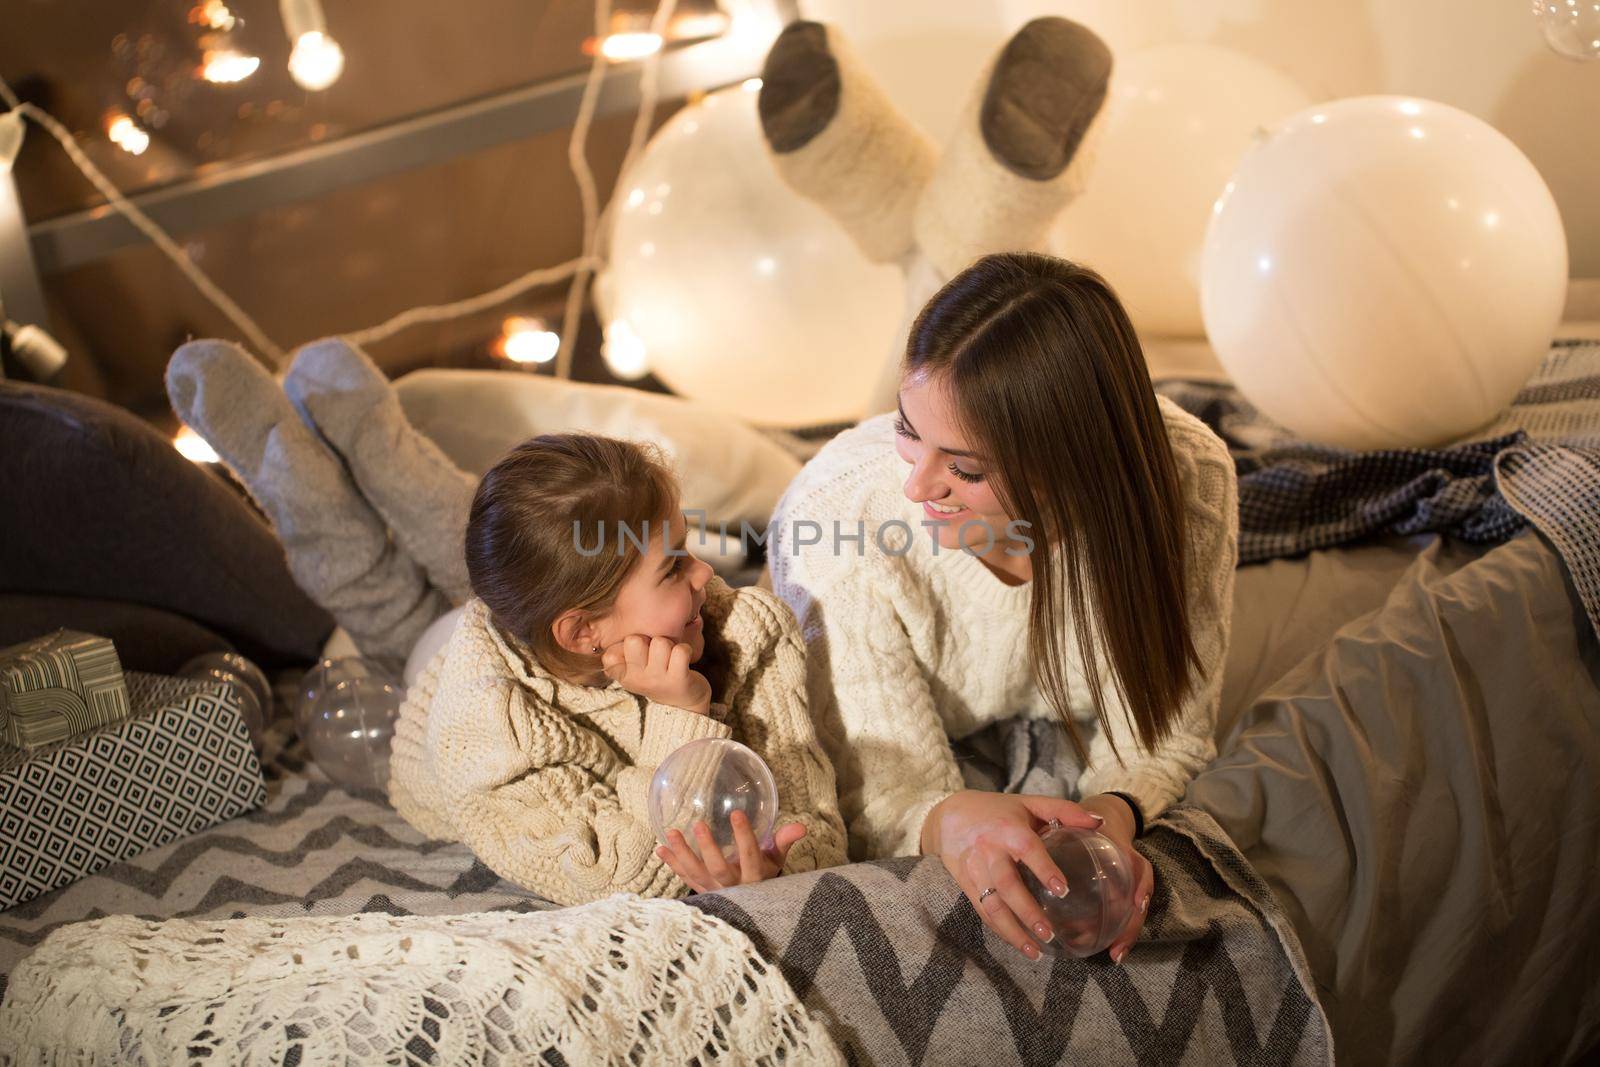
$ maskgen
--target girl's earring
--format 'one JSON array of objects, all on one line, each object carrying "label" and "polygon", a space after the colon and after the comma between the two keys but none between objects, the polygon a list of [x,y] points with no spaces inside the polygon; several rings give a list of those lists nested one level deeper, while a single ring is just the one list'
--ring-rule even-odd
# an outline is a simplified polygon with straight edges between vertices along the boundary
[{"label": "girl's earring", "polygon": [[600,653],[601,649],[599,645],[594,645],[591,652],[596,654]]}]

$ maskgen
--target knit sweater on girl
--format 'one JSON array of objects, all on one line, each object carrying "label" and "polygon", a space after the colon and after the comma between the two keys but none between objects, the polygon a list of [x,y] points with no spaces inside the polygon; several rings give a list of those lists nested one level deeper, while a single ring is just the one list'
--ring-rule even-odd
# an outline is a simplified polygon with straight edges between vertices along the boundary
[{"label": "knit sweater on girl", "polygon": [[[950,744],[1008,716],[1055,717],[1030,674],[1028,644],[1031,582],[1008,586],[970,552],[936,548],[919,507],[901,491],[909,467],[896,453],[892,414],[871,418],[829,442],[803,469],[777,506],[768,554],[774,589],[797,614],[808,649],[809,695],[819,735],[834,763],[853,859],[916,854],[925,817],[940,800],[964,787]],[[1100,666],[1111,737],[1099,729],[1072,632],[1064,634],[1072,715],[1088,744],[1090,763],[1077,780],[1081,797],[1113,789],[1131,794],[1151,820],[1182,796],[1190,779],[1215,756],[1214,732],[1228,637],[1238,540],[1237,484],[1234,466],[1224,444],[1198,420],[1159,397],[1182,485],[1187,520],[1187,585],[1191,632],[1202,670],[1167,738],[1150,751],[1141,747],[1107,665]]]},{"label": "knit sweater on girl", "polygon": [[681,897],[690,891],[659,858],[646,806],[648,786],[659,762],[681,745],[702,738],[733,738],[753,748],[772,768],[779,794],[778,825],[799,821],[808,832],[787,854],[785,872],[806,871],[844,863],[844,837],[831,765],[814,734],[806,704],[804,650],[793,615],[776,597],[761,588],[733,589],[717,577],[708,584],[703,617],[722,635],[730,660],[727,685],[707,716],[647,700],[614,683],[602,688],[558,680],[541,666],[525,645],[499,631],[482,600],[470,601],[452,638],[417,679],[402,707],[392,750],[389,800],[406,820],[428,837],[464,842],[493,871],[563,906],[584,903],[624,891],[658,897]]}]

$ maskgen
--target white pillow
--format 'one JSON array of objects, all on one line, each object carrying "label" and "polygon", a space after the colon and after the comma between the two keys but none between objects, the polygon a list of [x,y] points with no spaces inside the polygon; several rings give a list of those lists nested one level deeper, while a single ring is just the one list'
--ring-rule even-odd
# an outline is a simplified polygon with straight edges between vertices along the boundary
[{"label": "white pillow", "polygon": [[461,468],[479,477],[514,445],[541,433],[582,432],[656,443],[670,455],[682,483],[684,510],[703,510],[712,529],[725,519],[736,537],[741,519],[758,531],[766,526],[778,500],[800,468],[799,461],[745,422],[688,400],[625,387],[577,383],[541,376],[495,371],[424,369],[403,376],[394,384],[409,422],[432,440]]}]

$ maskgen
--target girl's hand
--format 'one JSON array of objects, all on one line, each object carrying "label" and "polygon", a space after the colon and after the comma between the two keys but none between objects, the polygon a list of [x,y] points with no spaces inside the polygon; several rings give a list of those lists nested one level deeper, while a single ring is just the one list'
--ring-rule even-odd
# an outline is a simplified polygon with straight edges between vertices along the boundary
[{"label": "girl's hand", "polygon": [[751,884],[779,875],[790,848],[807,834],[805,827],[797,823],[786,824],[776,830],[772,846],[764,850],[757,841],[745,813],[735,811],[730,817],[738,855],[737,868],[729,863],[712,839],[711,833],[703,821],[696,822],[692,828],[699,846],[698,854],[678,830],[668,830],[669,845],[658,847],[657,854],[683,882],[697,892],[708,892],[743,884]]},{"label": "girl's hand", "polygon": [[1136,940],[1146,919],[1154,881],[1152,865],[1133,847],[1135,823],[1131,810],[1122,798],[1108,794],[1098,794],[1083,800],[1082,807],[1103,817],[1105,821],[1098,831],[1115,842],[1131,865],[1135,887],[1134,896],[1135,906],[1126,925],[1107,949],[1114,963],[1120,963]]},{"label": "girl's hand", "polygon": [[1068,800],[1035,796],[1003,794],[967,790],[953,794],[931,809],[922,829],[923,854],[938,855],[989,929],[1031,959],[1040,959],[1040,945],[1053,939],[1054,933],[1042,909],[1025,887],[1016,864],[1025,864],[1042,885],[1059,897],[1069,890],[1066,881],[1040,839],[1040,831],[1054,820],[1071,827],[1101,830],[1106,818]]},{"label": "girl's hand", "polygon": [[688,643],[676,642],[664,637],[650,637],[634,634],[604,649],[601,667],[607,676],[618,682],[627,690],[658,703],[674,706],[702,715],[709,713],[711,690],[705,677],[689,667],[693,649]]}]

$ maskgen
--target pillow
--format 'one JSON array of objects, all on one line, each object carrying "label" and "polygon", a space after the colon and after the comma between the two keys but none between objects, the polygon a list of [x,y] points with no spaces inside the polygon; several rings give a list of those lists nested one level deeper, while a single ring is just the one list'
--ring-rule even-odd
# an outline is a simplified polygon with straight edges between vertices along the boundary
[{"label": "pillow", "polygon": [[432,440],[461,468],[481,477],[508,449],[528,438],[542,433],[585,432],[659,444],[673,460],[682,484],[684,510],[703,510],[711,527],[725,520],[736,537],[741,519],[757,530],[765,527],[778,500],[801,465],[771,439],[735,417],[683,399],[626,387],[578,383],[536,375],[489,371],[425,369],[406,374],[394,383],[409,422]]},{"label": "pillow", "polygon": [[[333,625],[332,619],[294,584],[275,533],[214,470],[186,461],[160,432],[127,411],[88,396],[37,385],[0,380],[0,497],[7,505],[6,533],[0,540],[0,590],[141,604],[184,616],[217,633],[266,667],[312,660]],[[90,618],[81,627],[99,633]]]},{"label": "pillow", "polygon": [[8,647],[65,627],[111,639],[124,670],[166,675],[171,675],[195,657],[205,653],[239,651],[253,659],[260,655],[260,649],[235,649],[230,642],[195,621],[162,609],[123,601],[21,593],[0,593],[0,647]]}]

